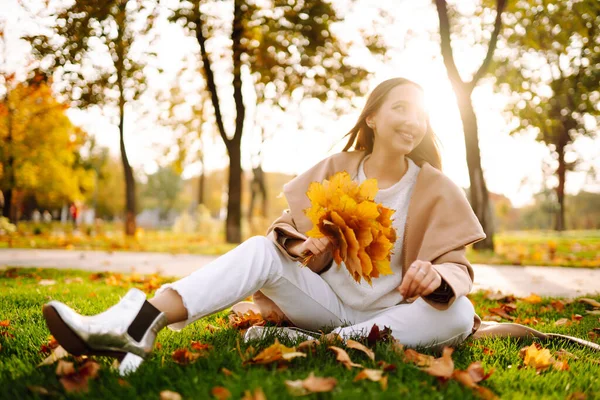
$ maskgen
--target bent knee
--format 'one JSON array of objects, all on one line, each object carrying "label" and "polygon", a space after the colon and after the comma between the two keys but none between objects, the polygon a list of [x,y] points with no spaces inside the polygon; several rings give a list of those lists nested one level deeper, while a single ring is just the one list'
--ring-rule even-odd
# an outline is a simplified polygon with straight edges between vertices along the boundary
[{"label": "bent knee", "polygon": [[450,312],[452,316],[452,327],[456,334],[465,332],[469,332],[473,329],[475,311],[473,306],[469,299],[465,295],[457,298],[449,309],[444,312]]}]

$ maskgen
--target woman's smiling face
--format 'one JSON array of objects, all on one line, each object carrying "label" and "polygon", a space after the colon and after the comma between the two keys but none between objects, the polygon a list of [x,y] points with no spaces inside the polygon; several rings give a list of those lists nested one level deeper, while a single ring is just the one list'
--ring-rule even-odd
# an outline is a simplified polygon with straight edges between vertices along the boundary
[{"label": "woman's smiling face", "polygon": [[411,84],[401,84],[390,90],[385,99],[377,111],[367,118],[367,123],[375,130],[375,147],[380,149],[398,154],[409,154],[423,139],[427,131],[427,119],[424,107],[424,96],[421,89]]}]

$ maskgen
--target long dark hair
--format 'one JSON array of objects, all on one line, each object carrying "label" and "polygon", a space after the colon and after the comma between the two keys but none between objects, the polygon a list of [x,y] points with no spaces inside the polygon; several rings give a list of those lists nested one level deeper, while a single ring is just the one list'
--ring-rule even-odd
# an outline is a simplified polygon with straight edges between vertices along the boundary
[{"label": "long dark hair", "polygon": [[[421,86],[410,80],[403,78],[393,78],[380,83],[370,94],[364,107],[355,125],[344,137],[350,137],[343,151],[354,150],[365,150],[368,154],[372,153],[375,138],[373,129],[368,126],[366,122],[366,118],[376,112],[384,101],[388,93],[394,88],[399,85],[406,84],[410,84],[415,86],[422,90]],[[427,115],[427,131],[423,139],[417,147],[406,156],[412,159],[419,167],[425,162],[442,171],[442,165],[441,154],[439,148],[439,140],[433,131],[430,124],[429,118]]]}]

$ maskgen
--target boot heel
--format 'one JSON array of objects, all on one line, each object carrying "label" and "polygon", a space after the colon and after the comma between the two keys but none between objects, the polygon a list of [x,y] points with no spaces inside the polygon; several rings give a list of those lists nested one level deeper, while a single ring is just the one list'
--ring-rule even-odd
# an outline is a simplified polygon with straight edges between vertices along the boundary
[{"label": "boot heel", "polygon": [[139,356],[132,353],[127,353],[120,363],[118,369],[120,375],[125,376],[136,371],[144,360],[143,358]]}]

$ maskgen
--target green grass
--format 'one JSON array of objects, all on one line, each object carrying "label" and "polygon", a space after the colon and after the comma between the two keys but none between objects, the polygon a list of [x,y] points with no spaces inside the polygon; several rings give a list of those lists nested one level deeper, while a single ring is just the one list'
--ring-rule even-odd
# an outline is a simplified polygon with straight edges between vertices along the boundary
[{"label": "green grass", "polygon": [[[476,398],[470,390],[453,381],[442,383],[412,365],[403,363],[401,357],[392,351],[388,344],[380,343],[375,347],[376,359],[397,365],[397,370],[389,373],[389,388],[383,392],[378,383],[368,381],[352,382],[360,369],[347,370],[337,363],[333,353],[322,347],[313,355],[292,360],[288,369],[279,372],[275,365],[259,366],[243,366],[235,347],[240,332],[225,328],[210,334],[205,328],[206,324],[216,324],[216,318],[226,316],[226,311],[201,320],[179,332],[164,329],[157,337],[162,346],[137,372],[126,379],[130,386],[120,386],[118,374],[110,369],[111,359],[98,358],[102,366],[98,379],[91,382],[89,393],[83,395],[65,394],[55,374],[55,366],[35,367],[44,357],[39,350],[41,345],[47,342],[49,334],[41,314],[41,305],[53,298],[67,303],[83,314],[95,314],[116,303],[130,285],[111,286],[100,280],[92,281],[88,272],[64,270],[21,269],[13,272],[0,271],[0,320],[10,320],[10,328],[0,328],[12,334],[14,339],[0,334],[0,399],[36,398],[26,386],[42,386],[54,393],[57,398],[128,399],[140,398],[157,399],[162,390],[178,391],[184,398],[212,398],[210,391],[215,386],[223,386],[230,390],[233,399],[243,397],[243,391],[261,387],[268,399],[289,398],[284,385],[285,380],[304,379],[312,371],[318,376],[333,376],[339,381],[333,392],[309,396],[309,398],[336,399],[406,398],[463,399]],[[563,348],[578,356],[579,360],[569,360],[570,371],[549,370],[537,376],[532,368],[521,368],[523,362],[519,357],[519,349],[533,342],[504,339],[474,341],[470,340],[457,348],[453,356],[457,368],[463,369],[475,361],[482,361],[486,370],[494,368],[495,372],[483,385],[504,399],[563,399],[576,392],[587,393],[587,399],[600,398],[600,366],[594,362],[600,354],[563,342],[541,343],[553,352]],[[598,316],[585,314],[586,305],[577,302],[567,305],[562,314],[546,306],[551,299],[545,299],[541,306],[518,302],[514,315],[522,318],[535,317],[541,322],[536,327],[541,330],[557,332],[588,338],[588,332],[599,325]],[[171,353],[178,348],[188,347],[193,339],[215,346],[207,356],[190,365],[180,366],[172,360]],[[487,299],[480,293],[472,296],[478,312],[484,314],[499,303]],[[553,322],[562,317],[570,318],[573,313],[585,316],[579,323],[555,327]],[[371,368],[377,368],[376,364],[357,351],[348,350],[353,360]],[[42,286],[37,283],[41,278],[56,280],[56,285]],[[66,284],[65,278],[81,277],[83,282]],[[220,372],[223,366],[236,375],[228,378]],[[252,345],[262,349],[271,343],[270,339]],[[493,354],[485,355],[483,349],[491,349]],[[282,338],[282,342],[288,345],[295,344]],[[242,342],[242,350],[249,345]]]}]

